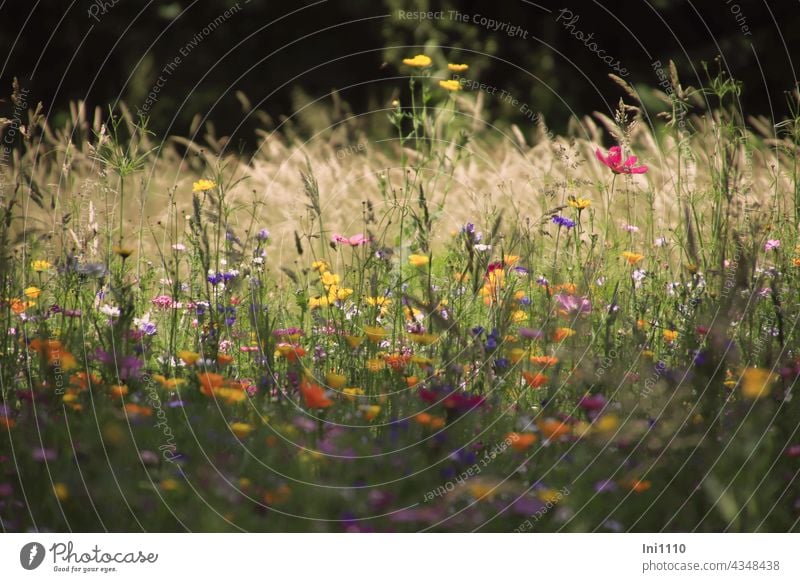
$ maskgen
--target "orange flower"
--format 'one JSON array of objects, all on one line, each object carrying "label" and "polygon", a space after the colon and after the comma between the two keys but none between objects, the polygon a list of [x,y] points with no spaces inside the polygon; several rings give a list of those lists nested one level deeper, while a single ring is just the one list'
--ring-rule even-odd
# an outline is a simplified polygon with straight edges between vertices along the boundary
[{"label": "orange flower", "polygon": [[419,413],[413,418],[417,423],[424,426],[430,425],[433,418],[431,414],[422,412],[424,413]]},{"label": "orange flower", "polygon": [[412,375],[413,376],[407,376],[405,379],[406,383],[409,388],[413,388],[415,386],[419,383],[419,381],[417,377]]},{"label": "orange flower", "polygon": [[628,251],[624,252],[620,255],[632,266],[644,259],[644,255],[637,253]]},{"label": "orange flower", "polygon": [[219,354],[217,358],[217,360],[218,364],[223,365],[223,366],[232,363],[234,359],[233,356],[226,354]]},{"label": "orange flower", "polygon": [[537,441],[537,436],[533,433],[529,432],[521,433],[512,432],[507,435],[506,439],[511,442],[511,447],[518,452],[523,452],[529,448],[533,444]]},{"label": "orange flower", "polygon": [[300,391],[308,408],[322,409],[330,407],[333,403],[325,394],[325,390],[317,384],[313,384],[305,380],[300,384]]},{"label": "orange flower", "polygon": [[559,361],[557,357],[549,356],[533,356],[529,359],[532,363],[543,367],[548,367],[556,365]]},{"label": "orange flower", "polygon": [[134,403],[128,403],[125,405],[125,409],[128,415],[136,417],[139,416],[143,416],[148,417],[152,416],[153,412],[152,408],[144,406],[139,405]]},{"label": "orange flower", "polygon": [[560,342],[567,338],[572,337],[576,332],[569,328],[562,328],[555,329],[554,336],[554,341]]},{"label": "orange flower", "polygon": [[207,396],[213,396],[215,389],[223,387],[224,381],[224,377],[220,374],[208,372],[204,372],[196,374],[201,386],[201,393]]},{"label": "orange flower", "polygon": [[94,385],[100,384],[102,380],[97,376],[93,374],[88,374],[85,372],[76,372],[70,378],[70,385],[80,389],[81,390],[85,390],[90,388]]},{"label": "orange flower", "polygon": [[447,420],[443,417],[432,417],[429,427],[434,430],[437,430],[445,426]]},{"label": "orange flower", "polygon": [[306,354],[305,350],[300,345],[285,343],[281,343],[276,346],[276,355],[279,357],[284,357],[290,362],[295,362]]},{"label": "orange flower", "polygon": [[114,398],[121,398],[129,393],[129,388],[125,385],[113,385],[110,390],[110,395]]},{"label": "orange flower", "polygon": [[523,371],[522,374],[523,378],[530,388],[539,388],[543,386],[548,382],[549,378],[541,373],[534,373]]},{"label": "orange flower", "polygon": [[2,427],[6,429],[10,429],[15,427],[17,422],[13,419],[4,416],[0,416],[0,427]]},{"label": "orange flower", "polygon": [[547,418],[536,423],[541,433],[549,440],[554,440],[569,434],[571,430],[569,425],[557,419],[552,418]]},{"label": "orange flower", "polygon": [[384,359],[391,369],[397,372],[402,370],[409,364],[411,357],[410,355],[394,354],[386,355]]},{"label": "orange flower", "polygon": [[282,485],[276,489],[268,490],[264,493],[264,500],[267,505],[275,505],[285,503],[291,496],[291,489],[286,485]]},{"label": "orange flower", "polygon": [[625,484],[632,492],[638,493],[642,493],[648,490],[652,487],[652,482],[645,480],[634,479]]}]

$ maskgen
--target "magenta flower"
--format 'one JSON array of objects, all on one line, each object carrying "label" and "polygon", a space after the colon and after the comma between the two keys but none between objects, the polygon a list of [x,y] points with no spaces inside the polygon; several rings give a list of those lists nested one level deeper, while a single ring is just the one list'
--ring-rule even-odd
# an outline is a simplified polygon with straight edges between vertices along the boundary
[{"label": "magenta flower", "polygon": [[616,174],[643,174],[648,171],[648,167],[644,165],[636,166],[637,160],[637,156],[631,156],[622,161],[622,149],[618,146],[611,147],[605,157],[599,148],[596,152],[597,159],[600,161]]},{"label": "magenta flower", "polygon": [[764,248],[766,252],[772,251],[778,249],[781,245],[780,241],[776,239],[769,239],[765,244]]},{"label": "magenta flower", "polygon": [[337,243],[348,245],[354,247],[363,245],[371,241],[368,237],[361,233],[354,235],[349,238],[343,235],[336,233],[334,233],[331,238],[332,242]]}]

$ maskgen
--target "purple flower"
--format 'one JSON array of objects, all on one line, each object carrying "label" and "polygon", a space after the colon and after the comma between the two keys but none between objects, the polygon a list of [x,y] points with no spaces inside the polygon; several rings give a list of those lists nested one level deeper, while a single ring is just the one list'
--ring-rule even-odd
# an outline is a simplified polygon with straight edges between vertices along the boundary
[{"label": "purple flower", "polygon": [[260,241],[265,241],[269,239],[270,235],[269,229],[263,228],[256,233],[256,239]]},{"label": "purple flower", "polygon": [[594,486],[594,490],[599,493],[608,492],[612,492],[616,490],[617,486],[613,480],[609,479],[597,482]]},{"label": "purple flower", "polygon": [[552,222],[557,225],[565,228],[570,229],[575,226],[575,222],[565,217],[558,215],[552,216]]},{"label": "purple flower", "polygon": [[780,240],[774,239],[768,239],[764,246],[764,250],[768,252],[780,248],[781,244]]},{"label": "purple flower", "polygon": [[581,398],[578,403],[578,406],[587,411],[594,412],[601,410],[606,406],[607,401],[602,394],[596,394],[594,395],[588,395]]}]

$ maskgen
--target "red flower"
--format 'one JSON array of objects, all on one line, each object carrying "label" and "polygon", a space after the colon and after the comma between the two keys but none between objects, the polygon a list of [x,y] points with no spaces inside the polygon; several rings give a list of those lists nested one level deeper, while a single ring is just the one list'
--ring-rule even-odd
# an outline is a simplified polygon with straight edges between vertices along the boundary
[{"label": "red flower", "polygon": [[314,384],[304,380],[300,386],[300,391],[308,408],[316,408],[323,409],[331,406],[334,402],[325,396],[325,390],[317,384]]},{"label": "red flower", "polygon": [[648,167],[644,165],[636,166],[637,156],[631,156],[622,162],[622,152],[620,146],[615,146],[609,149],[607,156],[604,157],[600,149],[596,149],[596,158],[600,161],[616,174],[643,174],[648,171]]}]

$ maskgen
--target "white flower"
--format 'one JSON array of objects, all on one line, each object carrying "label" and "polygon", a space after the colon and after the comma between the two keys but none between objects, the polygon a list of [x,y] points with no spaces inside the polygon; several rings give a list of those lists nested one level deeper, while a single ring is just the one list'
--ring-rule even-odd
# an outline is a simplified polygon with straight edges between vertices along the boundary
[{"label": "white flower", "polygon": [[476,244],[475,246],[474,244],[474,249],[479,252],[483,252],[491,250],[492,246],[491,245],[483,244]]},{"label": "white flower", "polygon": [[100,306],[99,310],[104,314],[110,317],[118,317],[121,313],[119,308],[108,304],[103,304],[105,305]]}]

